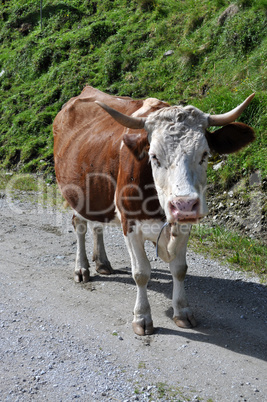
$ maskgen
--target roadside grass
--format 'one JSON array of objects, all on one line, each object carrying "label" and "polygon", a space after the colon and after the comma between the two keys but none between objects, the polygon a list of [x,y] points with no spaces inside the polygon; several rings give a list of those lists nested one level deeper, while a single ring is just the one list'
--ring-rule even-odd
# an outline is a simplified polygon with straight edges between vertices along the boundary
[{"label": "roadside grass", "polygon": [[179,387],[170,386],[163,382],[159,382],[155,385],[157,385],[158,397],[160,399],[174,401],[180,402],[185,401],[190,401],[190,398],[185,397],[179,388]]},{"label": "roadside grass", "polygon": [[0,190],[5,190],[11,192],[15,192],[16,190],[29,192],[32,191],[38,191],[38,183],[35,177],[31,174],[15,174],[11,172],[0,171]]},{"label": "roadside grass", "polygon": [[0,191],[11,199],[17,199],[22,198],[26,199],[31,202],[36,203],[36,202],[44,206],[47,205],[54,207],[56,207],[62,211],[66,209],[64,206],[65,205],[65,201],[60,192],[58,187],[56,183],[52,183],[46,180],[45,180],[43,176],[34,174],[26,173],[20,173],[6,172],[0,169]]},{"label": "roadside grass", "polygon": [[13,192],[17,190],[22,191],[38,191],[38,184],[35,178],[32,174],[27,173],[23,174],[19,174],[7,173],[0,171],[0,190],[6,190],[10,192]]},{"label": "roadside grass", "polygon": [[[144,394],[146,395],[148,401],[152,401],[156,400],[171,401],[180,402],[185,401],[189,401],[192,399],[191,398],[184,395],[184,394],[178,386],[171,386],[164,382],[157,382],[156,384],[146,389],[138,383],[135,384],[135,394],[141,396]],[[191,393],[196,392],[192,390],[187,390]]]},{"label": "roadside grass", "polygon": [[200,224],[192,227],[189,243],[189,247],[196,252],[203,254],[208,257],[218,259],[229,264],[232,268],[254,274],[258,275],[263,283],[267,281],[267,249],[266,244],[258,240],[247,237],[220,226],[211,227]]}]

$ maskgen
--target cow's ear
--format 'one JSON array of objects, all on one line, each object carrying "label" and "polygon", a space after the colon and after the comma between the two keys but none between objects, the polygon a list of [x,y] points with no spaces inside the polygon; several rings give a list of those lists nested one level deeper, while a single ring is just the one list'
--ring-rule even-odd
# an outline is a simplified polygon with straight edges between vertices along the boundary
[{"label": "cow's ear", "polygon": [[213,132],[206,132],[206,137],[211,151],[221,154],[228,154],[236,152],[250,143],[255,140],[254,132],[252,128],[245,124],[241,123],[231,123]]},{"label": "cow's ear", "polygon": [[134,155],[137,160],[141,160],[145,157],[148,152],[149,148],[148,136],[147,133],[143,134],[131,134],[127,133],[123,135],[123,140],[125,144]]}]

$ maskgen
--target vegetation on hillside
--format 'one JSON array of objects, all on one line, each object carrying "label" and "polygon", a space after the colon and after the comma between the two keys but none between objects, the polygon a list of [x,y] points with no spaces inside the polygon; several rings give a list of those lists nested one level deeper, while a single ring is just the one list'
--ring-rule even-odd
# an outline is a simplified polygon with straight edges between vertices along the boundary
[{"label": "vegetation on hillside", "polygon": [[242,121],[255,128],[257,140],[245,150],[227,158],[227,162],[218,172],[210,168],[209,180],[220,181],[226,186],[255,170],[260,170],[262,178],[266,176],[267,77],[266,70],[267,51],[266,20],[266,0],[205,0],[201,1],[191,0],[43,0],[42,29],[40,22],[40,2],[35,0],[1,0],[0,19],[0,167],[7,169],[17,169],[21,171],[53,171],[53,151],[52,122],[57,113],[68,99],[80,93],[86,83],[113,94],[141,97],[157,97],[173,104],[193,104],[206,112],[218,113],[227,111],[243,101],[251,92],[256,92],[255,98],[242,116]]}]

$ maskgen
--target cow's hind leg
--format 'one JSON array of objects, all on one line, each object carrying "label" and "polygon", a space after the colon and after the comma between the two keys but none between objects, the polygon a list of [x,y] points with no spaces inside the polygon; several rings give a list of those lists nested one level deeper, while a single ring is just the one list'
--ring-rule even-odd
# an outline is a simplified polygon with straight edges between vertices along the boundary
[{"label": "cow's hind leg", "polygon": [[93,260],[95,262],[96,266],[96,271],[100,274],[105,275],[109,275],[113,273],[114,272],[107,257],[105,250],[103,236],[103,227],[101,226],[93,226],[92,230],[93,230],[94,241]]},{"label": "cow's hind leg", "polygon": [[74,275],[74,280],[77,282],[88,282],[90,277],[89,268],[89,263],[86,255],[85,244],[85,237],[87,230],[87,222],[84,220],[74,215],[72,222],[76,233],[77,241],[77,248],[75,268]]},{"label": "cow's hind leg", "polygon": [[150,307],[147,294],[147,284],[150,278],[151,268],[150,264],[147,258],[144,248],[144,241],[141,233],[137,234],[137,233],[132,232],[125,236],[126,244],[131,258],[132,270],[133,277],[136,283],[137,289],[137,296],[135,305],[134,310],[134,318],[132,323],[134,332],[138,335],[148,335],[153,333],[153,324]]}]

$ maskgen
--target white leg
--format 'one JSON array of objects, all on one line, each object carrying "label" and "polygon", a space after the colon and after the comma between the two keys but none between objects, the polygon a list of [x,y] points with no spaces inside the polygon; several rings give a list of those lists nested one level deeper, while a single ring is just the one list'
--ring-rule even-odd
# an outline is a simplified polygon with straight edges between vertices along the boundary
[{"label": "white leg", "polygon": [[125,238],[126,244],[131,258],[132,270],[132,274],[137,286],[137,296],[134,311],[133,328],[134,332],[138,335],[147,335],[153,333],[153,324],[151,314],[150,307],[147,295],[147,285],[149,278],[150,280],[151,267],[146,255],[144,248],[144,241],[141,233],[129,232]]},{"label": "white leg", "polygon": [[186,247],[188,239],[188,236],[185,236],[183,243],[179,248],[179,252],[176,258],[169,264],[173,279],[173,295],[172,299],[173,309],[173,319],[177,326],[184,328],[188,328],[196,326],[196,322],[193,314],[188,304],[185,292],[184,285],[184,280],[186,273],[187,269],[186,258]]},{"label": "white leg", "polygon": [[93,226],[92,231],[93,229],[94,241],[93,260],[96,264],[96,271],[101,274],[108,275],[112,274],[113,270],[107,257],[105,250],[103,236],[103,227],[101,226]]},{"label": "white leg", "polygon": [[87,231],[87,222],[84,220],[74,215],[73,220],[73,225],[75,229],[77,240],[77,248],[75,268],[74,275],[74,280],[77,282],[88,282],[90,277],[88,260],[86,255],[85,244],[85,235]]}]

